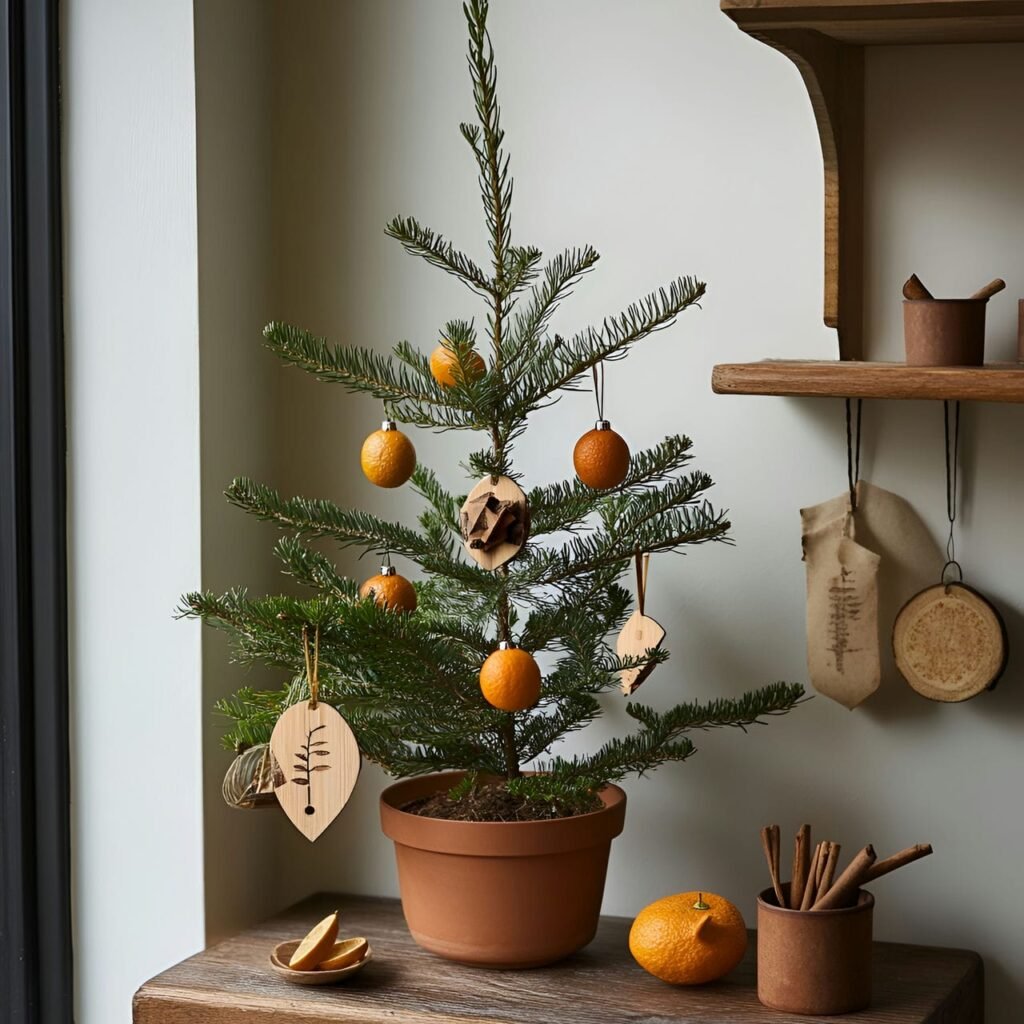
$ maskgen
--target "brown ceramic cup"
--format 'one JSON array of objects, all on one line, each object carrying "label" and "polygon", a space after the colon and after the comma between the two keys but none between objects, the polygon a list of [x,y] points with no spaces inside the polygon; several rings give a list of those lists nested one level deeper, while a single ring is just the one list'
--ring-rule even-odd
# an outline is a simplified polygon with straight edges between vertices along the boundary
[{"label": "brown ceramic cup", "polygon": [[[780,908],[772,889],[765,889],[758,898],[757,971],[758,997],[762,1004],[776,1010],[807,1015],[842,1014],[866,1009],[871,1000],[871,972],[873,895],[861,889],[855,907],[834,910],[802,911]],[[788,884],[783,891],[788,895]]]},{"label": "brown ceramic cup", "polygon": [[987,299],[917,299],[903,301],[906,363],[912,366],[975,366],[984,364],[985,320]]}]

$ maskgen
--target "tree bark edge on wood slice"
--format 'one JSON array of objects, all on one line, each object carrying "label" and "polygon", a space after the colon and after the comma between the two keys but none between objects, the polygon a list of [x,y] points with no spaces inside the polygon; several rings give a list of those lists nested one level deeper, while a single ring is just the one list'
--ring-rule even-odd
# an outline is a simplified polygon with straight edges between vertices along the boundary
[{"label": "tree bark edge on wood slice", "polygon": [[896,617],[893,628],[892,645],[897,668],[914,691],[931,700],[948,703],[964,701],[994,687],[1006,667],[1008,652],[1006,627],[1000,614],[984,596],[966,584],[955,582],[926,588],[907,601]]}]

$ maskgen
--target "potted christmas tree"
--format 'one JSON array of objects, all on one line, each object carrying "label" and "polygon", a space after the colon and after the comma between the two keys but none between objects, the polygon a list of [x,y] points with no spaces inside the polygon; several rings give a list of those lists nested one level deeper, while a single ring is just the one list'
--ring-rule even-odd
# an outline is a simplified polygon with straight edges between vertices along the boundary
[{"label": "potted christmas tree", "polygon": [[[362,471],[380,487],[412,485],[425,502],[416,528],[316,499],[288,498],[245,478],[233,482],[228,500],[285,531],[276,548],[287,573],[313,591],[313,597],[189,594],[183,611],[229,631],[238,660],[285,668],[293,677],[279,692],[241,691],[219,708],[235,720],[226,743],[241,753],[224,784],[229,801],[252,807],[275,790],[289,814],[317,816],[312,783],[341,769],[312,725],[276,760],[267,747],[272,731],[296,705],[341,712],[363,756],[402,780],[381,796],[382,827],[396,844],[403,904],[411,932],[422,945],[455,960],[505,966],[530,966],[563,958],[592,939],[599,913],[610,842],[622,829],[626,797],[614,782],[693,754],[689,730],[746,725],[793,708],[803,688],[781,682],[730,700],[682,704],[662,713],[634,701],[625,706],[636,730],[584,756],[551,754],[558,739],[595,721],[607,691],[632,692],[667,655],[658,623],[643,614],[643,557],[725,538],[730,524],[704,499],[711,478],[690,468],[690,440],[680,435],[633,455],[602,415],[602,367],[701,299],[704,284],[681,277],[600,324],[563,339],[547,328],[557,305],[599,257],[590,246],[568,250],[545,263],[539,250],[513,243],[510,216],[512,184],[500,126],[493,50],[486,30],[487,0],[468,0],[469,62],[477,121],[460,129],[477,163],[491,252],[487,270],[412,218],[396,218],[386,229],[411,253],[466,283],[487,304],[484,335],[463,319],[450,321],[430,359],[403,342],[390,358],[362,348],[340,347],[281,323],[266,328],[265,341],[281,358],[323,380],[382,399],[389,418],[362,446]],[[576,479],[530,488],[510,449],[533,413],[593,377],[600,420],[575,446]],[[398,424],[484,434],[484,447],[467,456],[473,489],[457,498],[422,464]],[[382,572],[361,585],[342,576],[313,540],[326,538],[382,556]],[[639,608],[619,581],[636,564]],[[420,580],[410,584],[391,561],[418,565]],[[309,667],[309,638],[314,634],[316,667]]]}]

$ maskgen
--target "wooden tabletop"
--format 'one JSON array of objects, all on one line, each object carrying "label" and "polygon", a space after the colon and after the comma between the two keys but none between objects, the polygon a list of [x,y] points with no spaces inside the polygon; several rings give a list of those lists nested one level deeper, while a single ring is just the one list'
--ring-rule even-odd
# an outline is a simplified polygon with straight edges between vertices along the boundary
[{"label": "wooden tabletop", "polygon": [[[440,959],[416,947],[409,936],[397,900],[321,894],[256,927],[184,961],[143,985],[134,1000],[134,1024],[314,1024],[324,1021],[403,1024],[665,1024],[744,1024],[757,1021],[784,1024],[832,1020],[858,1024],[982,1024],[982,964],[977,954],[967,951],[877,943],[874,958],[875,1000],[871,1010],[841,1017],[817,1018],[776,1013],[761,1006],[756,997],[753,941],[741,966],[724,980],[695,988],[667,986],[639,969],[627,950],[628,919],[604,917],[596,940],[585,950],[557,966],[526,971],[496,971],[467,967]],[[366,935],[373,949],[374,961],[343,985],[314,988],[292,985],[273,974],[267,958],[276,943],[300,936],[334,908],[341,908],[343,936]]]}]

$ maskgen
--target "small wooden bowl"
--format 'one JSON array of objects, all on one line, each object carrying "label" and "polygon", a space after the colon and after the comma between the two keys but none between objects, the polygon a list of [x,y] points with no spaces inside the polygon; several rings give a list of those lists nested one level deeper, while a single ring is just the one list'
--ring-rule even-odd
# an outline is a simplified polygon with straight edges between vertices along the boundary
[{"label": "small wooden bowl", "polygon": [[288,962],[302,940],[290,940],[276,946],[270,956],[270,963],[275,972],[286,980],[294,984],[310,986],[334,984],[346,979],[363,968],[372,958],[372,947],[368,946],[364,957],[356,963],[343,968],[332,970],[297,971],[289,967]]}]

